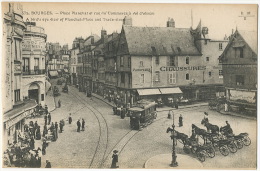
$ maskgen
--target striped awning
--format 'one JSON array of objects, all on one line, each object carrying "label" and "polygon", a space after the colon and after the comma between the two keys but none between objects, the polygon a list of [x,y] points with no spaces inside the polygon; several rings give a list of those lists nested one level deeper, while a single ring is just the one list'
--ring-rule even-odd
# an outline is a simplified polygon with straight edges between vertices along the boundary
[{"label": "striped awning", "polygon": [[137,89],[137,91],[140,96],[147,95],[157,95],[161,94],[160,90],[157,88],[153,89]]},{"label": "striped awning", "polygon": [[172,88],[160,88],[161,94],[179,94],[183,93],[180,89],[179,87],[174,87]]}]

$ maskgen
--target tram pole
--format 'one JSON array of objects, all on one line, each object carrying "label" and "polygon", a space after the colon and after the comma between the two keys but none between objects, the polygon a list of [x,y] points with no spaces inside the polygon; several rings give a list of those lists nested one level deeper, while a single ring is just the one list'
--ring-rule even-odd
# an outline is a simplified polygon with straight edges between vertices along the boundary
[{"label": "tram pole", "polygon": [[172,161],[170,165],[172,167],[177,167],[178,166],[178,162],[176,160],[177,158],[175,148],[175,129],[174,118],[174,114],[172,110],[173,124],[172,126],[173,130],[173,134],[172,138],[173,140],[172,155]]}]

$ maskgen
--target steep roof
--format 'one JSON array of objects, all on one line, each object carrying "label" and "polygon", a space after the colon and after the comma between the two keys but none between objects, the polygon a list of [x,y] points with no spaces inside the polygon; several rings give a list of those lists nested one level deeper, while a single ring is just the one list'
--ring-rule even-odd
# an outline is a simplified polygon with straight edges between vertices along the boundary
[{"label": "steep roof", "polygon": [[129,51],[130,54],[135,55],[178,55],[182,56],[187,55],[201,55],[201,54],[196,47],[194,43],[194,39],[191,34],[189,28],[184,28],[162,27],[141,27],[123,26]]},{"label": "steep roof", "polygon": [[258,54],[257,49],[258,46],[257,41],[257,32],[253,31],[239,30],[238,31],[238,32],[249,46],[252,50],[254,53]]}]

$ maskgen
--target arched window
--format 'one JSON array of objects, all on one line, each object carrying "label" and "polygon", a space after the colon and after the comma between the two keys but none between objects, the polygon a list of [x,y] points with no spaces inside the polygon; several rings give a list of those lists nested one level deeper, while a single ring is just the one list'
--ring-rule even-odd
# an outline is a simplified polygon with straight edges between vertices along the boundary
[{"label": "arched window", "polygon": [[186,80],[189,80],[189,74],[187,72],[186,76]]}]

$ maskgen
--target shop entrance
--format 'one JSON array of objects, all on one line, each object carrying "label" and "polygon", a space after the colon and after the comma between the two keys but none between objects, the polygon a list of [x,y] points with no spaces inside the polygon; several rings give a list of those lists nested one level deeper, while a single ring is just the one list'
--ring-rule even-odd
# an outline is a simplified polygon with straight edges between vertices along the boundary
[{"label": "shop entrance", "polygon": [[37,84],[31,84],[28,91],[28,95],[30,99],[32,99],[36,100],[37,103],[39,103],[39,88]]}]

